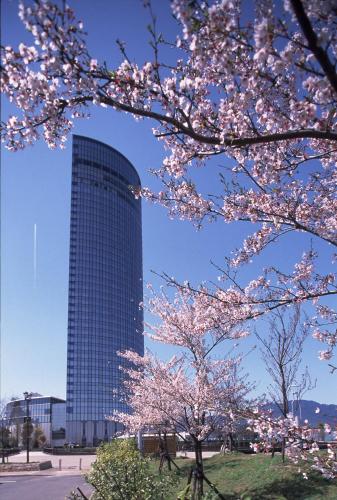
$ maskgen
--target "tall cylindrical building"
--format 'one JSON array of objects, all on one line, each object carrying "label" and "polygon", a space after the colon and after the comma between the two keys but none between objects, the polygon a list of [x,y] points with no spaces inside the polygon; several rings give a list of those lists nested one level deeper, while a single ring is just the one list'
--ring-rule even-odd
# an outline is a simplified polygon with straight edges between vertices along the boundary
[{"label": "tall cylindrical building", "polygon": [[121,401],[122,389],[122,375],[119,367],[124,361],[117,355],[117,351],[132,349],[143,355],[144,348],[142,314],[139,304],[143,298],[142,260],[141,199],[136,200],[129,186],[140,186],[140,180],[135,168],[123,155],[111,147],[90,138],[73,135],[69,281],[68,325],[66,440],[88,446],[96,445],[101,441],[107,440],[116,432],[116,425],[105,418],[115,410],[127,410]]}]

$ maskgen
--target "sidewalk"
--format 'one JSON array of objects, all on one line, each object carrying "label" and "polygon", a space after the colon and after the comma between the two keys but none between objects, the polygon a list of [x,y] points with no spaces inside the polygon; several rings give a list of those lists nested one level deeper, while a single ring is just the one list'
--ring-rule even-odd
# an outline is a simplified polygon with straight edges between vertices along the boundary
[{"label": "sidewalk", "polygon": [[[178,451],[176,455],[177,457],[190,458],[194,459],[195,457],[195,453],[192,451]],[[209,458],[215,455],[219,454],[219,452],[217,451],[203,451],[202,456],[203,454],[203,458]]]},{"label": "sidewalk", "polygon": [[[47,454],[41,451],[31,451],[29,454],[29,458],[30,462],[38,462],[51,461],[52,465],[52,469],[49,469],[41,471],[0,472],[0,476],[27,475],[42,475],[46,476],[51,475],[71,475],[85,473],[90,470],[92,463],[94,463],[96,459],[96,455],[55,455]],[[8,463],[26,463],[26,450],[16,455],[10,456]]]}]

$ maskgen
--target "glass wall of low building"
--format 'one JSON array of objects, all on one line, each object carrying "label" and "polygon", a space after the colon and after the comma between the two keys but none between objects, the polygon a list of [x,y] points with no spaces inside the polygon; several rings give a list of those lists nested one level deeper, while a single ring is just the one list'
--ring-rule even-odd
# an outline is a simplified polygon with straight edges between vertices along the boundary
[{"label": "glass wall of low building", "polygon": [[24,428],[28,417],[32,425],[31,448],[34,444],[34,433],[36,429],[40,429],[45,439],[42,440],[46,446],[62,446],[65,441],[65,420],[66,404],[64,400],[58,398],[41,396],[33,397],[30,400],[20,399],[9,402],[6,406],[5,415],[6,424],[10,430],[10,439],[13,446],[25,446],[23,437],[25,433]]}]

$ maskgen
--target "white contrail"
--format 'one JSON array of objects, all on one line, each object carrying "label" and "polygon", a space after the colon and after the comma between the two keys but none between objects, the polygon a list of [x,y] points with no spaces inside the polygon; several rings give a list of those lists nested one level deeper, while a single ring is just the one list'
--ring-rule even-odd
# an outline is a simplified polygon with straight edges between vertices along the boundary
[{"label": "white contrail", "polygon": [[37,225],[35,222],[34,226],[33,241],[33,257],[34,275],[34,288],[36,287],[37,281]]}]

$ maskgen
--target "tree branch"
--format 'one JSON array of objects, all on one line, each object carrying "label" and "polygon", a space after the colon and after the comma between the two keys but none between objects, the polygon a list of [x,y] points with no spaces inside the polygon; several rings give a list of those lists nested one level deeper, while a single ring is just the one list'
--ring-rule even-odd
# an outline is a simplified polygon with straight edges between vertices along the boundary
[{"label": "tree branch", "polygon": [[[207,136],[197,133],[191,128],[185,126],[178,120],[172,117],[159,113],[153,111],[140,108],[136,108],[130,105],[118,101],[110,97],[101,95],[99,98],[102,103],[120,110],[140,116],[151,118],[161,123],[165,123],[173,126],[177,129],[176,134],[182,133],[201,143],[213,145],[224,145],[230,147],[236,147],[240,148],[246,146],[275,142],[305,138],[310,138],[334,141],[337,141],[337,133],[321,130],[307,129],[288,131],[278,133],[262,135],[253,137],[233,138],[229,138],[222,140],[216,137]],[[84,103],[93,101],[93,97],[89,96],[77,98],[69,102],[70,105]],[[61,106],[64,107],[64,101]]]},{"label": "tree branch", "polygon": [[317,36],[313,29],[310,21],[303,7],[301,0],[291,0],[291,3],[298,22],[301,28],[303,33],[307,40],[309,49],[311,50],[323,70],[333,89],[337,94],[337,75],[335,71],[334,67],[329,58],[326,51],[319,45]]}]

